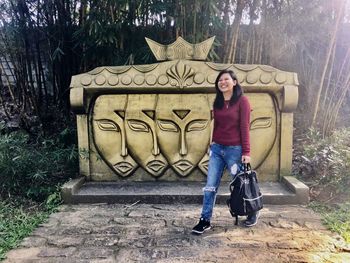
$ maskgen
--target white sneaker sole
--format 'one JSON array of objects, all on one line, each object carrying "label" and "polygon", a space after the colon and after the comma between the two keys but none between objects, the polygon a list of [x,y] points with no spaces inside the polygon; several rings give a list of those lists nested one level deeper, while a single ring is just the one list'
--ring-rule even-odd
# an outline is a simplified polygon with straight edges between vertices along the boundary
[{"label": "white sneaker sole", "polygon": [[249,227],[255,226],[257,224],[257,220],[254,224],[244,224],[244,226]]},{"label": "white sneaker sole", "polygon": [[192,233],[201,234],[202,234],[206,231],[211,229],[211,225],[210,227],[206,228],[202,231],[192,230]]},{"label": "white sneaker sole", "polygon": [[245,223],[243,224],[247,227],[251,227],[254,226],[258,223],[259,215],[260,217],[260,213],[258,210],[256,217],[257,217],[255,223],[253,224],[249,224],[249,225]]}]

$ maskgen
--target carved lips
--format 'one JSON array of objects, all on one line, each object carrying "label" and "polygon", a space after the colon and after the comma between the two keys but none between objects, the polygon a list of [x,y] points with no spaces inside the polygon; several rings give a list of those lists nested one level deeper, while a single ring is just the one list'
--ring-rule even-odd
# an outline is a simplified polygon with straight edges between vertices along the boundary
[{"label": "carved lips", "polygon": [[117,163],[114,165],[113,166],[119,173],[125,175],[123,176],[128,176],[133,169],[134,167],[133,165],[127,162],[123,162],[125,161]]},{"label": "carved lips", "polygon": [[192,171],[193,166],[189,161],[185,160],[181,160],[177,162],[173,165],[174,168],[179,170],[181,174],[186,174],[187,176],[187,174],[191,169]]},{"label": "carved lips", "polygon": [[151,161],[145,166],[154,172],[157,173],[161,171],[162,169],[166,167],[166,163],[163,162],[158,160],[155,160]]}]

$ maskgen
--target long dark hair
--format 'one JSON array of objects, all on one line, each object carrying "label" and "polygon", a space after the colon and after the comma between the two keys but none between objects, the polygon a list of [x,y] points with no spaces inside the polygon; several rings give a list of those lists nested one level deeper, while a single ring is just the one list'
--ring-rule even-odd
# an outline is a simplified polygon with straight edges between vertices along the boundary
[{"label": "long dark hair", "polygon": [[224,104],[224,98],[223,93],[219,90],[218,83],[220,78],[223,74],[228,73],[234,81],[235,79],[236,81],[236,85],[234,88],[232,96],[231,96],[229,104],[231,105],[235,104],[238,100],[243,94],[243,90],[240,85],[238,81],[236,76],[232,70],[222,70],[218,75],[215,81],[216,96],[214,102],[214,108],[219,109],[223,108]]}]

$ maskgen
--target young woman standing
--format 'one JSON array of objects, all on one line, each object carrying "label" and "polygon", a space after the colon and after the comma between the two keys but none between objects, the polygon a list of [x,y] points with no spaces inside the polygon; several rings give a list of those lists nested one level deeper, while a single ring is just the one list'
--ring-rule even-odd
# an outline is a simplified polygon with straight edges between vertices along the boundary
[{"label": "young woman standing", "polygon": [[[212,214],[218,188],[225,168],[228,168],[233,179],[239,171],[242,163],[250,163],[250,139],[249,135],[250,119],[250,114],[251,108],[247,97],[243,95],[243,91],[233,71],[229,70],[223,70],[218,75],[215,82],[216,96],[213,107],[214,119],[214,127],[211,145],[210,146],[210,154],[207,181],[206,185],[203,189],[204,194],[202,211],[199,223],[192,229],[192,233],[201,234],[206,230],[210,230],[211,226],[210,221]],[[246,221],[244,222],[245,226],[252,226],[257,223],[258,213],[255,213],[248,216]]]}]

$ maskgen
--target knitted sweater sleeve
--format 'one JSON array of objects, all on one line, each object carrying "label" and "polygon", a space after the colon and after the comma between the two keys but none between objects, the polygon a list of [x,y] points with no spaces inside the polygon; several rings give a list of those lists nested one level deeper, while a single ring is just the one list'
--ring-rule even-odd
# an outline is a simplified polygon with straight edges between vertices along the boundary
[{"label": "knitted sweater sleeve", "polygon": [[251,109],[249,101],[247,97],[242,95],[240,103],[240,132],[242,147],[242,155],[250,156],[250,132],[249,134],[250,126],[250,115]]}]

